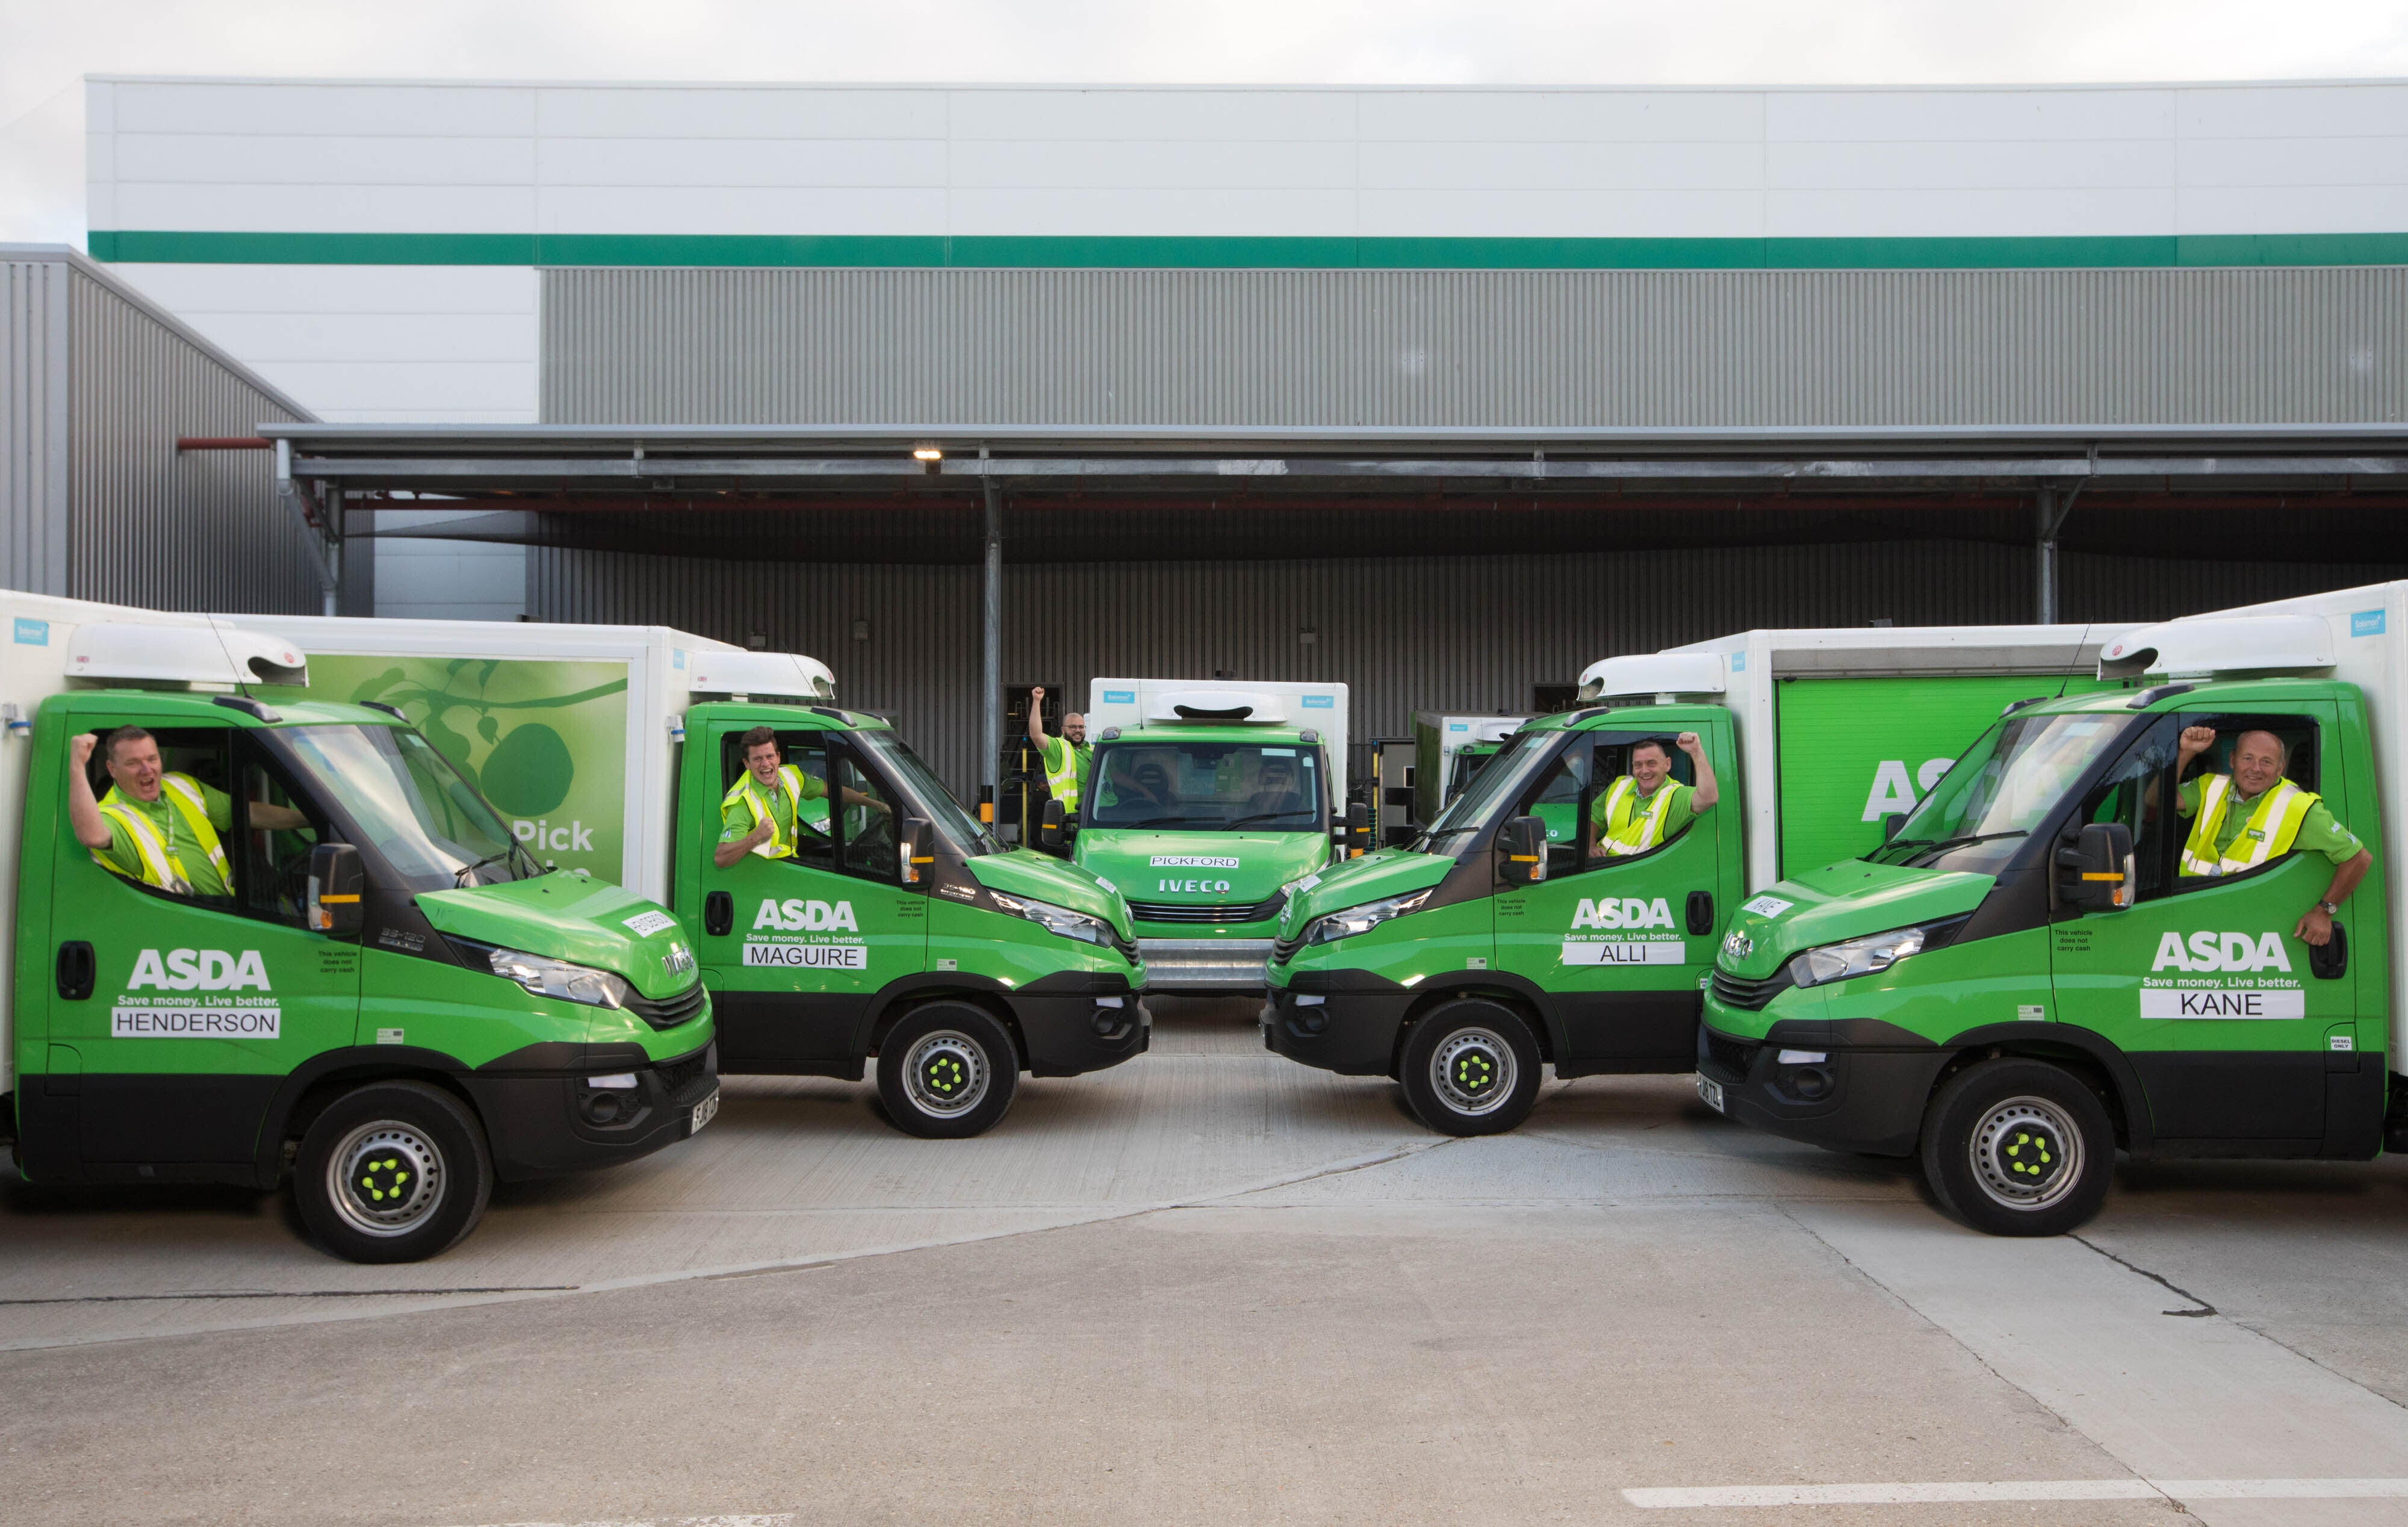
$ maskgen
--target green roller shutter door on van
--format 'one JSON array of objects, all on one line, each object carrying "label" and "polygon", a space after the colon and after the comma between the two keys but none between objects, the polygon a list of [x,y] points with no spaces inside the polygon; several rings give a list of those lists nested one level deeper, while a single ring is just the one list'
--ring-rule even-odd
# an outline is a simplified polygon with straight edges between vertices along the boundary
[{"label": "green roller shutter door on van", "polygon": [[1781,820],[1780,875],[1790,876],[1861,855],[1880,844],[1885,815],[1912,810],[1957,754],[2015,700],[2117,687],[2093,678],[2030,676],[1945,676],[1942,677],[1797,678],[1781,679],[1776,692]]}]

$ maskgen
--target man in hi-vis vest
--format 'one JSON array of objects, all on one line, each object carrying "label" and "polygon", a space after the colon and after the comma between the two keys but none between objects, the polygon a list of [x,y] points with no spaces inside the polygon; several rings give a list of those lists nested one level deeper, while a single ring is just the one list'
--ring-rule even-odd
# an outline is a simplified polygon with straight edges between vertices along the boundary
[{"label": "man in hi-vis vest", "polygon": [[[105,797],[94,800],[88,763],[103,740],[89,732],[70,739],[68,808],[71,830],[98,863],[125,878],[179,895],[215,899],[231,898],[231,873],[220,835],[232,830],[232,797],[187,775],[165,770],[155,737],[141,727],[126,726],[108,735],[102,758],[113,785]],[[254,800],[248,818],[253,829],[301,830],[311,825],[301,811]]]},{"label": "man in hi-vis vest", "polygon": [[1696,781],[1694,788],[1670,779],[1670,749],[1659,738],[1648,738],[1631,746],[1627,774],[1616,779],[1591,806],[1592,858],[1633,856],[1645,853],[1678,835],[1697,817],[1711,809],[1718,799],[1718,785],[1698,734],[1685,731],[1673,743],[1693,761]]},{"label": "man in hi-vis vest", "polygon": [[[2317,947],[2330,942],[2332,917],[2372,866],[2372,856],[2354,835],[2335,821],[2319,797],[2286,778],[2287,745],[2270,730],[2243,731],[2234,741],[2231,775],[2206,773],[2181,785],[2177,810],[2192,823],[2181,853],[2180,877],[2218,877],[2242,873],[2298,849],[2319,853],[2336,867],[2324,896],[2300,918],[2292,935]],[[2214,728],[2194,725],[2184,730],[2178,741],[2177,776],[2217,740]]]},{"label": "man in hi-vis vest", "polygon": [[1046,692],[1042,686],[1032,688],[1027,715],[1026,733],[1029,742],[1038,749],[1052,800],[1061,801],[1066,817],[1078,814],[1083,787],[1092,758],[1083,716],[1073,712],[1063,716],[1061,737],[1047,736],[1042,724],[1042,702]]}]

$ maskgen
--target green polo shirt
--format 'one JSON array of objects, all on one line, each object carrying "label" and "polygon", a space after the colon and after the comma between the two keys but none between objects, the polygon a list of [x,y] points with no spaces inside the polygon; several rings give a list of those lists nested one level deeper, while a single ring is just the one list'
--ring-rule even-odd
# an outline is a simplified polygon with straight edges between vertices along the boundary
[{"label": "green polo shirt", "polygon": [[[2352,859],[2364,849],[2361,841],[2335,820],[2320,798],[2308,809],[2293,845],[2293,851],[2318,852],[2337,867]],[[2237,783],[2231,788],[2214,847],[2221,858],[2244,828],[2260,797],[2242,798]],[[2186,820],[2197,815],[2200,789],[2198,778],[2181,785],[2177,812]]]},{"label": "green polo shirt", "polygon": [[[205,849],[194,837],[182,809],[170,802],[164,782],[157,799],[145,804],[112,788],[98,804],[124,807],[144,816],[181,868],[194,896],[226,899],[232,893]],[[112,838],[108,848],[97,851],[100,858],[133,879],[141,881],[145,870],[140,851],[127,829],[104,813]],[[210,824],[222,835],[232,831],[231,798],[227,794],[197,779]]]},{"label": "green polo shirt", "polygon": [[[720,843],[737,842],[752,832],[757,821],[748,796],[740,794],[723,805],[723,831]],[[759,791],[767,798],[772,819],[781,840],[792,845],[796,839],[793,811],[785,791],[781,787]],[[800,794],[802,801],[825,800],[826,784],[807,770],[800,771]],[[828,833],[825,807],[815,813],[806,810],[803,827],[817,835],[824,836]],[[756,791],[760,789],[757,779],[752,781]]]},{"label": "green polo shirt", "polygon": [[[1691,803],[1692,787],[1669,778],[1657,788],[1659,792],[1670,791],[1671,794],[1664,807],[1662,830],[1659,842],[1668,843],[1687,827],[1698,815]],[[1593,799],[1591,813],[1596,841],[1602,845],[1608,831],[1609,789]],[[1630,801],[1631,817],[1635,820],[1646,807],[1650,798],[1638,794],[1634,784]]]}]

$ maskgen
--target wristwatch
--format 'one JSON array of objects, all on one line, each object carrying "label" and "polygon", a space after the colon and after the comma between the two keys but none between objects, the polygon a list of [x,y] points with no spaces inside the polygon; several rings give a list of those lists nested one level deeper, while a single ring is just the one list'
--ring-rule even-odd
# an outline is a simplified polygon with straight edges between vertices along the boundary
[{"label": "wristwatch", "polygon": [[2339,908],[2337,904],[2329,901],[2320,901],[2315,905],[2329,916],[2338,915]]}]

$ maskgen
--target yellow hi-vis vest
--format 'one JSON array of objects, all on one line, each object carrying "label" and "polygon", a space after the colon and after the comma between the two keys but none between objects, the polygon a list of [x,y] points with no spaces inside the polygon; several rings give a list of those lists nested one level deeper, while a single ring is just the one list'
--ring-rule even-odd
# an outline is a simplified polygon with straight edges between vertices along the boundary
[{"label": "yellow hi-vis vest", "polygon": [[2304,791],[2286,778],[2258,799],[2245,825],[2221,856],[2214,848],[2230,798],[2232,781],[2228,775],[2202,776],[2198,808],[2181,856],[2181,877],[2213,877],[2234,874],[2255,867],[2290,849],[2308,813],[2320,796]]},{"label": "yellow hi-vis vest", "polygon": [[[180,894],[191,894],[191,883],[178,855],[163,841],[148,817],[123,802],[114,787],[97,805],[103,816],[122,827],[135,847],[142,865],[139,882]],[[232,879],[218,835],[208,820],[206,799],[197,783],[185,775],[170,773],[161,776],[162,796],[184,821],[194,838],[217,871],[222,883],[231,889]],[[112,873],[126,874],[96,849],[92,857]]]},{"label": "yellow hi-vis vest", "polygon": [[[741,799],[752,812],[755,823],[767,821],[772,830],[769,838],[750,850],[755,855],[774,859],[787,858],[795,852],[795,844],[778,825],[769,801],[762,792],[754,777],[747,770],[723,798],[723,809]],[[778,789],[787,798],[791,819],[797,828],[805,825],[802,815],[802,774],[798,766],[785,764],[778,770]]]},{"label": "yellow hi-vis vest", "polygon": [[1598,847],[1610,856],[1628,856],[1646,852],[1661,844],[1664,814],[1679,783],[1667,779],[1644,804],[1633,810],[1637,793],[1634,778],[1627,775],[1618,778],[1610,789],[1605,803],[1606,821]]},{"label": "yellow hi-vis vest", "polygon": [[1039,749],[1050,797],[1062,803],[1065,815],[1077,812],[1080,803],[1078,749],[1066,738],[1050,739],[1059,743],[1063,763],[1058,770],[1051,764],[1051,749]]}]

